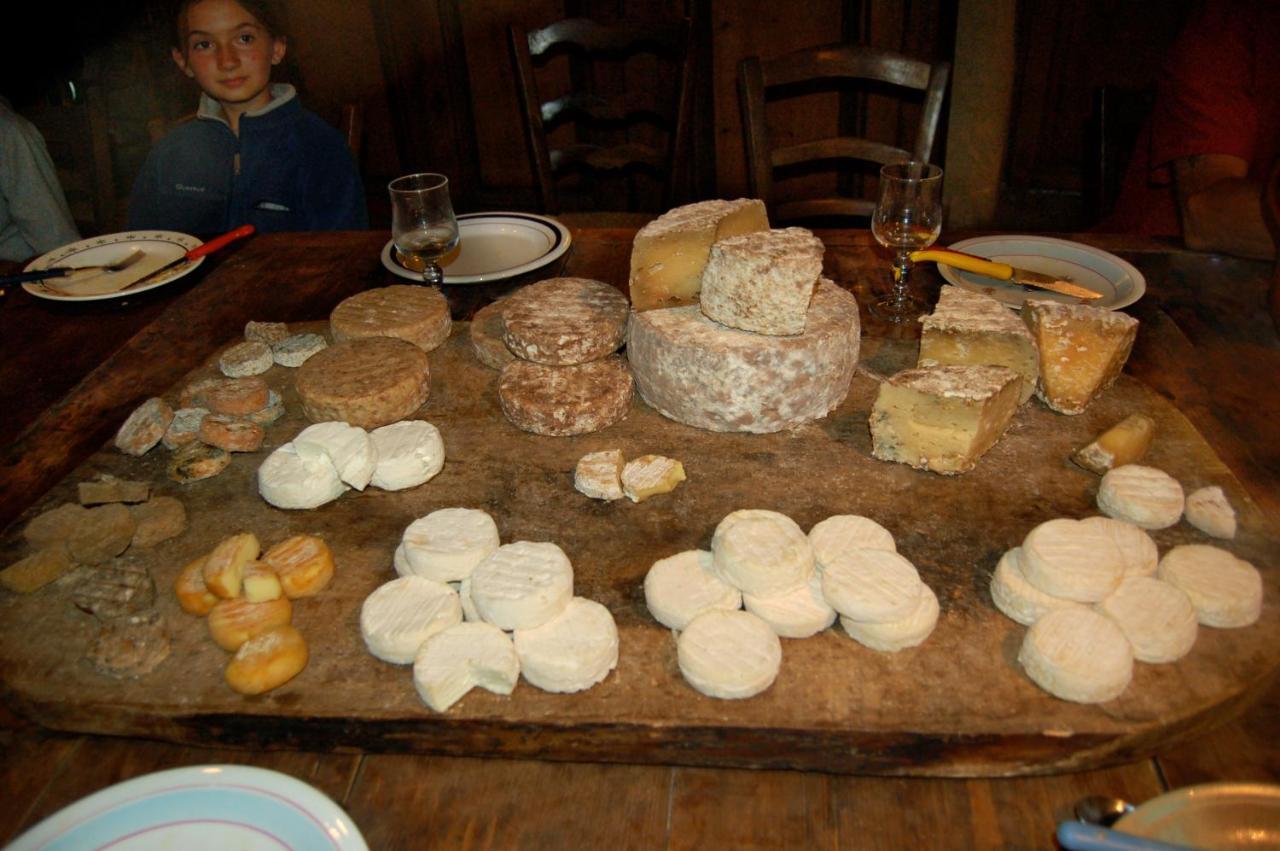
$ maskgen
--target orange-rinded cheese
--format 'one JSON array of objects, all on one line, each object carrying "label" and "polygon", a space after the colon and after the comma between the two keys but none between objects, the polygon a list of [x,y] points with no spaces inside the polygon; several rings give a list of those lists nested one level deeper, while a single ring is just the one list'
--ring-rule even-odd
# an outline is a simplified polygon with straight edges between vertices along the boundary
[{"label": "orange-rinded cheese", "polygon": [[291,598],[307,597],[315,595],[327,585],[333,576],[335,567],[331,551],[323,539],[310,535],[295,535],[270,547],[262,556],[262,560],[276,572],[285,595]]},{"label": "orange-rinded cheese", "polygon": [[291,623],[292,607],[288,598],[283,596],[266,602],[253,603],[242,597],[221,600],[209,613],[207,619],[208,627],[212,638],[223,650],[234,651],[250,639],[274,628]]}]

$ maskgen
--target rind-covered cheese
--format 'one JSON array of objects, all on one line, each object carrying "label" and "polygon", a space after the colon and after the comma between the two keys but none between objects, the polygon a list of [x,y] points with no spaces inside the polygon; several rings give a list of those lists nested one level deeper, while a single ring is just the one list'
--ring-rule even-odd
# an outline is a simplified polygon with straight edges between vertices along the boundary
[{"label": "rind-covered cheese", "polygon": [[1138,320],[1121,313],[1087,305],[1069,304],[1043,300],[1028,300],[1023,307],[1023,318],[1033,334],[1039,351],[1040,373],[1037,395],[1052,409],[1060,413],[1073,415],[1083,412],[1091,402],[1114,382],[1125,364],[1136,336]]},{"label": "rind-covered cheese", "polygon": [[462,622],[461,604],[457,594],[445,584],[419,576],[406,576],[389,581],[370,594],[361,606],[360,619],[361,634],[369,651],[378,658],[394,664],[412,664],[425,641],[434,635]]},{"label": "rind-covered cheese", "polygon": [[507,348],[519,358],[549,365],[573,365],[598,360],[613,354],[623,342],[629,309],[626,297],[617,289],[603,282],[586,278],[566,277],[546,279],[520,289],[504,301],[502,309],[503,339]]},{"label": "rind-covered cheese", "polygon": [[1022,625],[1030,626],[1046,613],[1055,609],[1081,605],[1079,603],[1049,594],[1037,588],[1026,579],[1021,566],[1021,547],[1014,547],[1004,553],[997,564],[991,580],[990,591],[994,604],[1003,614]]},{"label": "rind-covered cheese", "polygon": [[438,289],[415,285],[399,284],[365,291],[349,297],[336,306],[330,316],[330,326],[335,342],[371,337],[391,337],[405,340],[426,352],[435,349],[448,338],[452,326],[448,302]]},{"label": "rind-covered cheese", "polygon": [[567,556],[555,543],[519,541],[498,547],[477,565],[468,579],[471,599],[478,613],[484,620],[505,630],[530,629],[546,623],[563,611],[573,596],[573,568]]},{"label": "rind-covered cheese", "polygon": [[918,365],[991,365],[1008,367],[1018,373],[1022,380],[1019,402],[1025,402],[1034,393],[1039,373],[1038,350],[1029,330],[1016,314],[992,297],[954,286],[944,285],[933,313],[921,318],[922,328]]},{"label": "rind-covered cheese", "polygon": [[819,522],[810,529],[808,537],[813,548],[818,570],[822,570],[826,563],[834,559],[842,552],[859,549],[884,549],[896,552],[896,544],[891,533],[874,520],[858,515],[834,515]]},{"label": "rind-covered cheese", "polygon": [[1002,366],[930,366],[901,371],[881,383],[870,417],[873,457],[947,475],[963,473],[973,469],[979,459],[1005,433],[1018,406],[1021,380],[1015,371]]},{"label": "rind-covered cheese", "polygon": [[644,591],[647,608],[656,620],[674,630],[683,630],[696,616],[713,609],[735,611],[742,607],[743,600],[740,591],[719,578],[714,569],[712,555],[709,551],[689,550],[654,562],[645,577]]},{"label": "rind-covered cheese", "polygon": [[720,521],[713,534],[711,546],[715,571],[722,579],[745,593],[764,597],[787,593],[803,585],[814,572],[815,561],[812,547],[807,537],[797,524],[787,516],[770,510],[745,509],[732,512]]},{"label": "rind-covered cheese", "polygon": [[687,479],[682,463],[678,460],[658,455],[644,455],[627,462],[622,470],[620,478],[624,494],[633,502],[640,502],[652,496],[670,492]]},{"label": "rind-covered cheese", "polygon": [[688,425],[720,432],[772,433],[826,416],[844,400],[859,358],[860,328],[857,303],[851,294],[826,279],[821,279],[811,302],[803,335],[788,337],[767,336],[725,327],[706,318],[696,306],[631,313],[626,350],[638,391],[645,402],[669,418]]},{"label": "rind-covered cheese", "polygon": [[1017,659],[1032,680],[1043,689],[1061,699],[1083,703],[1102,703],[1118,697],[1125,689],[1132,678],[1133,658],[1129,643],[1120,628],[1108,618],[1086,607],[1072,607],[1054,610],[1041,617],[1027,632]]},{"label": "rind-covered cheese", "polygon": [[455,507],[436,510],[410,523],[403,533],[401,545],[411,573],[442,582],[459,581],[470,576],[476,566],[500,546],[498,527],[491,516],[482,510]]},{"label": "rind-covered cheese", "polygon": [[1196,640],[1198,629],[1196,611],[1186,593],[1172,584],[1151,577],[1133,576],[1125,578],[1111,595],[1095,605],[1095,610],[1105,615],[1119,626],[1130,643],[1135,660],[1151,663],[1167,663],[1175,661],[1190,651]]},{"label": "rind-covered cheese", "polygon": [[1159,469],[1135,464],[1129,464],[1109,470],[1101,480],[1097,496],[1097,505],[1107,515],[1147,529],[1162,529],[1176,524],[1182,516],[1185,502],[1183,489],[1176,479]]},{"label": "rind-covered cheese", "polygon": [[821,576],[814,572],[805,584],[779,595],[770,596],[742,595],[745,609],[765,621],[781,638],[807,638],[831,626],[836,618],[836,612],[826,601],[822,591]]},{"label": "rind-covered cheese", "polygon": [[1126,559],[1111,532],[1098,524],[1066,518],[1058,518],[1043,522],[1030,531],[1023,542],[1019,564],[1025,577],[1033,586],[1050,595],[1080,602],[1098,602],[1113,591],[1125,575]]},{"label": "rind-covered cheese", "polygon": [[1253,565],[1220,548],[1198,544],[1175,546],[1160,559],[1157,577],[1174,585],[1187,594],[1196,610],[1199,623],[1218,628],[1237,628],[1253,624],[1261,615],[1263,588],[1261,574]]},{"label": "rind-covered cheese", "polygon": [[474,687],[479,686],[499,695],[509,695],[513,690],[519,677],[519,662],[512,641],[503,631],[492,625],[483,623],[461,623],[435,634],[424,643],[414,661],[414,685],[421,699],[436,712],[444,712]]},{"label": "rind-covered cheese", "polygon": [[582,456],[575,465],[574,484],[576,490],[591,498],[611,501],[622,498],[624,494],[621,477],[625,461],[622,451],[618,449],[613,449],[588,453]]},{"label": "rind-covered cheese", "polygon": [[778,637],[766,622],[749,612],[710,610],[696,617],[680,635],[677,641],[677,658],[679,667],[685,680],[698,691],[711,697],[726,699],[744,699],[763,692],[774,682],[781,665],[781,644]]},{"label": "rind-covered cheese", "polygon": [[1236,515],[1220,486],[1209,486],[1198,489],[1187,496],[1185,501],[1184,516],[1189,523],[1206,534],[1218,538],[1231,539],[1235,537],[1237,526]]},{"label": "rind-covered cheese", "polygon": [[630,408],[633,392],[633,379],[622,357],[612,355],[602,360],[566,366],[550,366],[517,359],[503,369],[499,380],[498,395],[503,412],[511,423],[522,430],[548,436],[569,436],[588,433],[604,429],[625,417]]},{"label": "rind-covered cheese", "polygon": [[768,335],[795,335],[804,332],[809,305],[822,268],[824,249],[822,242],[805,228],[758,231],[727,238],[713,244],[701,280],[700,308],[706,316],[722,325]]},{"label": "rind-covered cheese", "polygon": [[586,598],[573,597],[559,615],[542,625],[528,629],[517,629],[512,635],[522,675],[530,684],[546,691],[564,693],[583,691],[604,680],[617,664],[619,652],[619,638],[613,616],[605,606]]},{"label": "rind-covered cheese", "polygon": [[875,622],[858,621],[846,616],[840,618],[841,626],[849,636],[870,649],[882,652],[894,652],[918,646],[926,640],[935,628],[940,614],[940,607],[935,593],[926,585],[922,584],[920,596],[916,608],[904,618],[895,621]]},{"label": "rind-covered cheese", "polygon": [[749,232],[765,230],[769,227],[764,203],[757,199],[720,200],[712,199],[675,208],[647,224],[635,236],[630,263],[629,287],[632,306],[637,311],[691,304],[697,301],[701,278],[712,244],[721,239]]},{"label": "rind-covered cheese", "polygon": [[407,417],[426,401],[430,388],[429,362],[423,350],[405,341],[388,337],[372,337],[338,343],[315,354],[299,368],[295,385],[306,416],[314,422],[341,421],[367,429],[377,428]]}]

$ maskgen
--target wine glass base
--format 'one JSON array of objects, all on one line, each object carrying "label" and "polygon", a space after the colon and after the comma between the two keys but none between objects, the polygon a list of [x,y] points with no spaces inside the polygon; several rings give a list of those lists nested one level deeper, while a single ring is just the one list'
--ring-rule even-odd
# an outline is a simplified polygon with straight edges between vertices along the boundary
[{"label": "wine glass base", "polygon": [[868,307],[870,313],[879,320],[897,323],[915,322],[925,311],[925,305],[914,297],[908,295],[900,299],[890,294],[871,303]]}]

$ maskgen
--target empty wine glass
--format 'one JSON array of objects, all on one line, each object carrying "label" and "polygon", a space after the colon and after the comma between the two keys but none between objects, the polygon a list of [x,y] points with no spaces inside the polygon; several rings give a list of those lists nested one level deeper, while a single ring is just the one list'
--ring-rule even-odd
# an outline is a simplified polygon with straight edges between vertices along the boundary
[{"label": "empty wine glass", "polygon": [[941,192],[943,171],[939,167],[921,162],[910,161],[887,164],[881,168],[879,198],[872,217],[871,230],[877,241],[896,252],[893,270],[893,286],[889,295],[874,302],[870,307],[872,314],[892,322],[913,321],[923,310],[922,304],[910,295],[908,280],[911,267],[909,253],[929,247],[939,237],[942,221]]},{"label": "empty wine glass", "polygon": [[436,173],[418,173],[397,178],[388,185],[391,200],[393,241],[397,251],[402,255],[410,268],[421,267],[424,284],[438,285],[443,282],[443,272],[437,261],[455,247],[459,238],[458,226],[450,200],[447,176]]}]

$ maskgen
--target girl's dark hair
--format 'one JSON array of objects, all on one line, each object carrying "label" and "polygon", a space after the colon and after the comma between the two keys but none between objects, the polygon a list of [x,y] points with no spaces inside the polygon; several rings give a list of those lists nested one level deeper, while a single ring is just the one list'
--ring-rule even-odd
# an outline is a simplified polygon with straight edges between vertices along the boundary
[{"label": "girl's dark hair", "polygon": [[[266,30],[269,35],[277,38],[285,36],[283,16],[277,0],[234,0],[254,17]],[[178,0],[175,5],[175,17],[177,48],[185,54],[188,31],[187,21],[189,9],[202,0]]]}]

